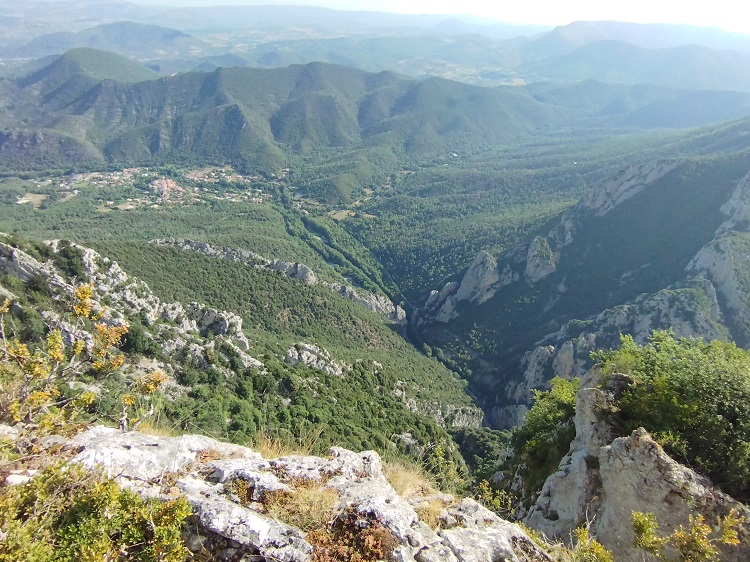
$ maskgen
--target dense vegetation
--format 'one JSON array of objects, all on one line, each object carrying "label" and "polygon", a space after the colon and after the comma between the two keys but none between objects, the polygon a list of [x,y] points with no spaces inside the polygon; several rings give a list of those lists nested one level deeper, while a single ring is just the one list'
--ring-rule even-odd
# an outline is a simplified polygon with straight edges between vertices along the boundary
[{"label": "dense vegetation", "polygon": [[[321,286],[309,286],[278,273],[171,248],[140,244],[111,242],[111,253],[126,269],[138,271],[164,301],[200,302],[242,314],[250,341],[249,353],[263,361],[263,369],[244,366],[235,347],[218,338],[200,361],[185,350],[168,355],[153,340],[153,331],[140,316],[130,318],[127,330],[118,336],[127,373],[116,371],[104,379],[94,370],[80,370],[77,378],[105,389],[75,410],[117,424],[126,398],[134,394],[143,360],[171,371],[175,385],[169,393],[153,391],[146,401],[134,400],[132,417],[139,417],[153,405],[150,421],[166,431],[192,431],[243,443],[263,435],[304,442],[316,453],[323,453],[333,444],[356,450],[376,449],[387,457],[408,457],[424,464],[444,486],[461,486],[466,473],[458,448],[433,414],[436,407],[470,408],[471,403],[460,382],[438,361],[427,358],[410,346],[383,318]],[[65,314],[65,298],[38,276],[25,281],[3,274],[0,283],[15,294],[18,307],[3,320],[8,338],[14,336],[33,353],[48,338],[49,328],[37,311],[50,310]],[[51,259],[64,273],[84,282],[80,251],[62,242],[56,254],[47,247],[10,237],[7,241],[42,260]],[[313,343],[325,348],[344,370],[340,376],[283,361],[288,349],[300,342]],[[157,327],[177,338],[181,335],[176,326],[164,324]],[[13,370],[2,375],[10,381],[15,377]],[[7,403],[2,410],[14,410]]]},{"label": "dense vegetation", "polygon": [[19,486],[5,486],[0,493],[0,521],[4,534],[0,549],[0,559],[7,562],[22,560],[41,562],[115,559],[123,554],[143,562],[179,562],[187,559],[187,552],[181,537],[182,528],[186,518],[190,515],[190,508],[184,498],[166,502],[156,499],[145,500],[133,491],[122,489],[111,479],[83,468],[58,463],[48,467],[30,482]]},{"label": "dense vegetation", "polygon": [[[650,432],[672,457],[710,478],[714,484],[741,501],[747,501],[750,488],[749,458],[750,450],[750,412],[748,408],[750,393],[750,353],[731,343],[690,338],[676,338],[668,331],[654,331],[645,345],[636,344],[631,336],[622,336],[619,348],[594,353],[603,386],[613,374],[624,375],[628,383],[616,397],[612,412],[606,413],[616,435],[624,437],[640,426]],[[522,425],[513,432],[512,439],[515,456],[504,468],[511,471],[523,467],[525,489],[532,494],[537,492],[548,475],[555,471],[561,458],[565,455],[574,436],[575,397],[579,382],[554,378],[549,391],[535,391],[535,402]]]},{"label": "dense vegetation", "polygon": [[[691,310],[680,315],[680,319],[705,318],[707,324],[714,322],[712,337],[730,333],[741,342],[746,337],[739,318],[727,311],[727,324],[734,324],[732,333],[712,316],[710,301],[700,283],[686,277],[685,268],[704,245],[711,243],[725,216],[720,209],[750,169],[750,157],[746,151],[676,161],[676,167],[658,180],[647,190],[615,207],[600,217],[583,209],[576,218],[575,235],[555,255],[555,271],[534,284],[523,281],[525,274],[510,251],[500,256],[500,268],[516,268],[520,280],[504,287],[484,303],[460,302],[457,309],[458,317],[448,323],[434,322],[422,329],[422,335],[433,350],[442,349],[454,369],[471,378],[471,389],[479,396],[491,396],[501,405],[507,404],[503,389],[511,377],[520,380],[525,369],[521,364],[524,354],[549,337],[549,343],[557,345],[580,336],[585,328],[589,333],[597,332],[598,345],[614,345],[619,331],[630,329],[629,317],[619,326],[598,327],[595,315],[623,304],[635,307],[643,295],[658,294],[664,310]],[[559,219],[545,223],[536,233],[544,237],[560,223]],[[476,376],[488,362],[502,377]],[[555,327],[570,321],[568,337],[555,336]],[[653,306],[643,305],[641,314],[658,316]],[[734,260],[740,269],[744,263],[738,251]],[[742,236],[738,235],[733,243],[742,248]],[[548,379],[555,375],[547,370]],[[666,329],[670,325],[655,325]]]},{"label": "dense vegetation", "polygon": [[577,379],[570,381],[555,377],[551,382],[551,389],[547,391],[534,391],[535,402],[525,418],[524,423],[513,432],[512,443],[515,453],[514,466],[523,466],[525,488],[532,496],[538,493],[547,477],[554,472],[563,456],[568,452],[571,442],[575,436],[574,420],[576,401],[576,393],[580,384]]},{"label": "dense vegetation", "polygon": [[623,336],[620,348],[596,354],[603,374],[624,373],[633,380],[616,403],[618,410],[614,416],[616,427],[623,435],[638,427],[645,427],[678,460],[695,468],[732,496],[747,502],[750,496],[750,354],[730,343],[715,341],[708,343],[700,339],[678,338],[664,331],[654,333],[645,345],[637,345],[630,336]]}]

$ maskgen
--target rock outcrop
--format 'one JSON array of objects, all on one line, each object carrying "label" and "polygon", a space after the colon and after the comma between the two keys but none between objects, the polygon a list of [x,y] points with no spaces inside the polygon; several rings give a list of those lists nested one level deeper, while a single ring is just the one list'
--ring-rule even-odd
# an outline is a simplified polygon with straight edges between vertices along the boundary
[{"label": "rock outcrop", "polygon": [[436,401],[419,401],[410,391],[410,385],[403,381],[397,381],[393,393],[395,397],[401,400],[410,411],[432,418],[440,425],[444,427],[456,427],[478,428],[482,426],[484,416],[481,410],[475,407],[459,407],[452,404],[447,404]]},{"label": "rock outcrop", "polygon": [[[574,528],[588,523],[600,542],[613,552],[616,560],[626,562],[642,561],[644,554],[636,549],[630,516],[633,511],[654,513],[662,529],[671,530],[689,523],[690,514],[701,513],[709,523],[733,509],[750,522],[750,509],[714,488],[709,480],[670,458],[644,429],[637,429],[630,436],[615,438],[606,416],[611,411],[617,394],[629,381],[623,377],[614,376],[609,389],[582,388],[577,395],[575,424],[576,435],[569,452],[562,460],[557,471],[548,478],[538,499],[524,520],[527,525],[552,537],[567,538]],[[721,561],[740,562],[750,558],[750,528],[740,530],[741,546],[724,548]]]},{"label": "rock outcrop", "polygon": [[440,291],[432,290],[423,307],[424,313],[432,317],[438,322],[448,322],[457,316],[456,308],[459,302],[464,301],[481,304],[492,298],[500,288],[519,280],[519,273],[506,264],[503,270],[499,271],[497,260],[485,251],[480,251],[459,282],[452,281],[445,284]]},{"label": "rock outcrop", "polygon": [[654,294],[640,296],[633,302],[608,309],[584,321],[574,320],[563,324],[558,331],[547,335],[531,350],[525,353],[520,362],[522,375],[518,380],[510,381],[503,390],[504,396],[498,401],[506,404],[492,409],[486,414],[491,426],[501,428],[510,428],[522,422],[535,389],[545,388],[550,377],[550,373],[567,379],[583,377],[593,365],[591,354],[594,350],[618,347],[620,334],[631,334],[638,343],[644,343],[651,332],[658,329],[672,329],[678,337],[700,337],[725,340],[730,336],[724,325],[725,320],[720,307],[716,291],[711,281],[698,278],[683,287],[665,289]]},{"label": "rock outcrop", "polygon": [[217,248],[207,243],[185,239],[157,239],[151,241],[154,245],[172,246],[183,250],[192,251],[213,258],[225,259],[246,264],[259,269],[265,269],[279,272],[291,278],[299,280],[309,285],[322,285],[339,294],[345,298],[376,313],[386,316],[391,322],[402,325],[406,324],[406,313],[404,309],[390,301],[386,296],[373,293],[344,284],[325,281],[320,280],[313,270],[305,264],[274,259],[272,260],[250,251],[234,248]]},{"label": "rock outcrop", "polygon": [[298,343],[287,350],[285,357],[285,362],[291,365],[301,364],[312,369],[317,369],[331,375],[344,376],[347,372],[351,370],[351,366],[333,360],[328,351],[312,344],[306,343]]},{"label": "rock outcrop", "polygon": [[[266,514],[264,503],[267,496],[280,493],[292,497],[299,486],[314,486],[335,492],[334,518],[353,512],[358,519],[352,532],[359,532],[374,520],[392,534],[395,546],[391,559],[400,562],[551,562],[549,556],[537,546],[519,526],[504,520],[471,499],[457,501],[445,494],[437,494],[432,500],[442,502],[443,508],[439,516],[440,528],[436,531],[424,523],[411,503],[418,505],[422,501],[418,495],[408,501],[397,494],[385,477],[380,457],[373,450],[357,454],[334,446],[326,458],[294,455],[268,460],[250,449],[195,435],[176,437],[152,436],[97,426],[58,445],[75,454],[70,461],[92,469],[102,469],[119,483],[146,497],[170,500],[183,495],[191,505],[192,514],[184,531],[185,543],[191,551],[209,553],[219,560],[306,562],[312,559],[313,548],[303,530]],[[6,481],[6,485],[22,484],[33,478],[33,474]],[[13,433],[3,432],[12,440]]]},{"label": "rock outcrop", "polygon": [[551,248],[546,238],[537,236],[532,241],[528,248],[526,260],[525,275],[526,280],[532,285],[543,279],[556,271],[557,259],[558,258]]},{"label": "rock outcrop", "polygon": [[674,161],[656,161],[637,166],[632,166],[624,169],[614,177],[608,181],[587,192],[575,206],[563,213],[558,223],[548,234],[548,239],[552,248],[556,252],[573,242],[574,237],[587,217],[603,217],[617,206],[641,193],[680,165],[679,159]]},{"label": "rock outcrop", "polygon": [[247,264],[258,268],[271,270],[280,272],[289,277],[300,280],[309,285],[315,285],[318,281],[317,277],[312,269],[305,265],[297,262],[290,262],[276,259],[272,260],[251,251],[234,248],[218,248],[203,242],[185,239],[173,239],[155,239],[150,242],[156,245],[169,246],[191,251],[213,258],[219,258]]},{"label": "rock outcrop", "polygon": [[[226,343],[244,366],[262,368],[264,364],[246,353],[249,348],[249,343],[242,330],[242,319],[235,314],[206,307],[197,303],[184,306],[180,303],[162,302],[150,289],[147,284],[129,275],[116,263],[88,248],[74,244],[69,245],[80,253],[85,273],[93,289],[93,311],[102,313],[102,321],[112,325],[123,325],[133,318],[140,318],[149,329],[147,337],[154,340],[166,354],[184,353],[192,358],[196,364],[206,368],[210,366],[205,356],[214,352],[216,340]],[[60,298],[70,301],[76,289],[57,272],[52,262],[42,263],[27,253],[0,241],[0,271],[16,276],[23,280],[41,277]],[[91,345],[93,336],[71,325],[52,312],[42,311],[47,320],[62,330],[69,340],[73,338],[82,339]],[[60,240],[52,240],[47,242],[53,252],[58,252],[62,247]]]},{"label": "rock outcrop", "polygon": [[750,173],[748,173],[737,186],[733,191],[731,196],[727,202],[721,207],[721,212],[725,215],[726,219],[719,227],[716,232],[716,236],[719,237],[731,231],[746,231],[750,230]]},{"label": "rock outcrop", "polygon": [[[522,281],[534,285],[556,272],[562,248],[572,242],[575,234],[588,217],[602,217],[620,204],[642,192],[678,166],[680,161],[658,161],[623,170],[619,175],[586,193],[579,203],[561,215],[559,223],[544,236],[536,236],[528,243],[518,247],[497,260],[484,251],[479,252],[458,283],[454,281],[448,282],[439,290],[432,290],[422,309],[420,323],[432,321],[446,323],[458,317],[457,304],[464,301],[481,305],[493,297],[504,287]],[[561,292],[565,291],[564,279],[557,288]],[[738,202],[732,208],[741,207]],[[738,194],[737,199],[743,201]]]}]

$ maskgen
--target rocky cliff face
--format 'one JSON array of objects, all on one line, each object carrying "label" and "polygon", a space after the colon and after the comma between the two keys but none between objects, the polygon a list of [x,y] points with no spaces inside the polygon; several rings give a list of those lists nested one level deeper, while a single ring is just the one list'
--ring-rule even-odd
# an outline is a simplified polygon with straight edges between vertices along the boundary
[{"label": "rocky cliff face", "polygon": [[[193,553],[207,553],[219,560],[282,562],[306,562],[312,560],[315,545],[301,529],[268,514],[265,501],[271,496],[293,498],[298,489],[312,487],[335,496],[333,520],[352,514],[350,533],[359,533],[376,524],[393,537],[394,550],[389,559],[401,562],[552,562],[520,527],[502,519],[470,499],[459,500],[445,494],[399,496],[385,477],[380,457],[373,451],[358,453],[332,447],[327,457],[291,456],[265,460],[257,451],[199,436],[161,437],[117,430],[99,426],[78,435],[70,440],[58,439],[57,447],[76,453],[71,461],[92,469],[100,467],[121,484],[145,496],[170,500],[182,495],[189,501],[193,513],[184,532],[185,543]],[[436,531],[419,518],[420,510],[429,503],[440,505],[439,527]],[[32,477],[25,476],[5,481],[6,485],[21,484]],[[0,432],[12,439],[12,431]]]},{"label": "rocky cliff face", "polygon": [[572,242],[575,234],[589,217],[603,217],[617,206],[641,193],[678,166],[679,161],[660,161],[625,169],[618,176],[587,193],[577,205],[563,214],[556,225],[544,236],[536,236],[527,244],[515,249],[498,261],[486,252],[481,251],[466,271],[460,283],[450,282],[441,289],[432,291],[423,308],[422,322],[436,321],[445,323],[457,317],[456,307],[459,302],[464,301],[479,304],[485,303],[504,287],[522,281],[532,286],[556,272],[561,249]]},{"label": "rocky cliff face", "polygon": [[313,270],[305,264],[280,260],[271,260],[253,252],[234,248],[216,248],[207,243],[183,239],[158,239],[151,242],[157,245],[173,246],[181,249],[200,253],[208,257],[226,259],[250,265],[257,268],[277,271],[291,278],[299,280],[309,285],[322,285],[339,294],[345,298],[378,314],[386,316],[391,322],[402,325],[406,323],[407,319],[404,309],[390,301],[385,295],[370,293],[362,289],[358,289],[346,284],[329,282],[320,280]]},{"label": "rocky cliff face", "polygon": [[586,193],[576,205],[561,215],[557,225],[550,230],[547,236],[551,247],[558,253],[564,246],[571,244],[584,223],[591,217],[603,217],[620,205],[652,187],[655,183],[681,164],[677,159],[672,161],[657,161],[624,169],[613,178]]},{"label": "rocky cliff face", "polygon": [[[746,160],[731,164],[733,173],[707,188],[700,163],[671,159],[628,168],[586,194],[578,204],[562,214],[551,228],[547,227],[524,244],[496,260],[482,251],[457,283],[453,281],[432,292],[416,316],[416,324],[432,347],[448,344],[447,354],[463,347],[473,369],[472,391],[485,399],[486,422],[497,428],[510,428],[522,420],[535,388],[544,388],[553,376],[579,377],[591,367],[590,351],[618,345],[620,333],[631,334],[641,343],[653,329],[673,329],[677,335],[734,340],[743,345],[750,345],[750,234],[750,180]],[[720,173],[712,168],[709,178]]]},{"label": "rocky cliff face", "polygon": [[424,313],[420,320],[421,324],[426,319],[431,317],[438,322],[447,322],[457,317],[456,305],[462,301],[481,304],[493,297],[499,289],[519,279],[519,274],[511,269],[507,264],[503,270],[499,271],[497,260],[486,252],[482,251],[477,255],[460,282],[450,282],[445,284],[441,290],[432,290],[423,308]]},{"label": "rocky cliff face", "polygon": [[[270,357],[284,361],[288,365],[300,365],[312,370],[347,378],[354,366],[333,355],[328,350],[308,342],[301,342],[291,347],[283,347],[279,356],[263,354],[263,362],[253,356],[259,348],[250,342],[243,332],[243,319],[235,313],[219,310],[197,303],[163,302],[151,291],[146,283],[129,275],[116,263],[88,248],[71,244],[82,259],[83,271],[93,287],[93,312],[101,312],[103,321],[109,325],[142,324],[142,337],[159,352],[156,359],[135,354],[127,359],[124,369],[126,379],[133,380],[157,369],[169,375],[169,397],[176,398],[190,390],[190,385],[177,384],[187,365],[211,377],[232,381],[244,369],[254,368],[262,375],[268,374],[264,362]],[[53,300],[59,301],[61,309],[67,309],[76,288],[54,264],[53,260],[39,261],[29,254],[4,242],[0,233],[0,272],[27,281],[36,277],[49,284]],[[482,418],[481,409],[462,401],[460,406],[434,399],[430,389],[412,382],[402,399],[406,409],[432,419],[444,427],[480,427]],[[67,321],[65,316],[54,310],[40,310],[41,314],[48,325],[61,329],[68,342],[83,339],[92,348],[94,340],[93,335]],[[68,246],[69,242],[51,241],[47,244],[55,254]],[[0,286],[0,295],[13,296],[12,292]],[[403,392],[402,388],[390,387],[385,392]],[[315,371],[308,375],[315,380]]]},{"label": "rocky cliff face", "polygon": [[339,376],[344,376],[345,373],[351,371],[351,365],[342,364],[332,359],[330,353],[326,350],[312,344],[306,343],[299,343],[288,349],[285,356],[285,360],[288,364],[293,365],[302,364],[309,368],[318,369],[328,374]]},{"label": "rocky cliff face", "polygon": [[[220,311],[195,303],[187,304],[163,302],[154,295],[145,283],[128,275],[118,264],[90,249],[72,244],[82,253],[84,270],[94,291],[94,310],[101,312],[103,321],[111,325],[128,324],[131,318],[141,318],[149,328],[148,337],[158,344],[167,355],[183,353],[191,357],[196,364],[205,368],[214,368],[207,357],[215,351],[217,343],[224,342],[234,349],[240,361],[248,367],[263,368],[262,362],[248,355],[249,343],[242,330],[242,318],[230,312]],[[62,278],[51,262],[42,263],[30,255],[0,241],[0,271],[16,276],[24,280],[38,276],[61,294],[71,298],[75,291],[75,287]],[[54,312],[42,311],[49,321],[71,336],[73,328],[60,319]],[[55,253],[60,247],[60,241],[50,241],[49,245]],[[77,333],[76,337],[89,341],[93,339],[90,334]],[[166,372],[171,372],[171,365],[160,365]]]},{"label": "rocky cliff face", "polygon": [[593,364],[591,353],[596,350],[617,347],[620,334],[631,334],[638,343],[643,344],[653,330],[671,328],[678,337],[701,337],[709,339],[730,339],[713,282],[700,278],[692,281],[687,286],[666,289],[650,295],[642,295],[633,302],[606,310],[585,321],[576,320],[567,322],[556,332],[547,335],[536,347],[525,353],[521,360],[522,377],[507,384],[503,401],[511,404],[491,409],[487,414],[490,424],[497,427],[513,427],[521,422],[533,395],[532,390],[544,387],[552,374],[567,379],[584,377]]},{"label": "rocky cliff face", "polygon": [[[538,499],[524,519],[525,524],[552,537],[566,538],[579,525],[590,523],[592,531],[603,545],[612,551],[617,561],[634,562],[643,560],[643,554],[633,546],[634,536],[630,516],[633,511],[654,513],[661,529],[669,530],[688,525],[689,515],[701,513],[709,523],[733,509],[750,522],[750,509],[714,488],[710,481],[670,458],[645,430],[639,428],[629,436],[615,439],[606,416],[612,409],[618,386],[627,382],[616,377],[610,389],[582,388],[577,395],[575,424],[576,436],[567,455],[561,460],[558,470],[548,478]],[[741,547],[725,547],[721,554],[721,561],[740,562],[750,558],[750,530],[746,527],[740,530]]]}]

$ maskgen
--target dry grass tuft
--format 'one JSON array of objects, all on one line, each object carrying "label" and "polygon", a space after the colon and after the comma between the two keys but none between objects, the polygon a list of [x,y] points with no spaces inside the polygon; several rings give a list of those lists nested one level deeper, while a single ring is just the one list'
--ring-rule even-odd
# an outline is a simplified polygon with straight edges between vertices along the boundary
[{"label": "dry grass tuft", "polygon": [[309,456],[320,452],[321,446],[321,436],[323,431],[322,427],[303,432],[296,436],[286,433],[278,433],[272,434],[265,430],[259,431],[254,438],[252,438],[247,446],[258,452],[265,459],[272,459],[292,455]]},{"label": "dry grass tuft", "polygon": [[166,437],[176,437],[182,434],[174,427],[160,424],[148,419],[143,419],[137,427],[137,432],[153,436]]},{"label": "dry grass tuft", "polygon": [[384,463],[384,475],[394,489],[401,497],[408,498],[418,495],[426,496],[438,493],[437,487],[434,481],[422,467],[399,460]]},{"label": "dry grass tuft", "polygon": [[301,479],[290,483],[293,488],[291,492],[280,491],[266,493],[263,499],[263,503],[267,515],[308,532],[326,527],[334,517],[334,505],[338,499],[338,494],[335,490],[321,487],[320,483],[311,480]]},{"label": "dry grass tuft", "polygon": [[440,519],[440,515],[445,509],[445,504],[440,499],[432,499],[414,509],[419,517],[420,521],[424,522],[427,526],[434,530],[439,530],[442,526]]}]

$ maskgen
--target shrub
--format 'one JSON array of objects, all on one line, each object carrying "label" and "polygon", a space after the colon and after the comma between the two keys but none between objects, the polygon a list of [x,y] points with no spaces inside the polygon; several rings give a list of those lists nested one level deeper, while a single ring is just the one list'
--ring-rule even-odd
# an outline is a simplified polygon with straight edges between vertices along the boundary
[{"label": "shrub", "polygon": [[512,441],[517,459],[528,467],[525,482],[527,490],[534,492],[540,489],[546,477],[554,471],[562,457],[566,454],[575,435],[574,419],[576,395],[580,382],[576,379],[570,381],[556,377],[550,381],[551,389],[547,391],[534,391],[535,403],[529,411],[524,422],[513,434]]},{"label": "shrub", "polygon": [[616,427],[622,435],[630,434],[635,428],[644,427],[673,456],[707,476],[726,492],[744,501],[750,500],[750,353],[731,343],[713,341],[709,343],[693,338],[676,338],[669,332],[655,331],[644,346],[636,344],[631,336],[623,336],[619,350],[595,353],[604,376],[615,373],[628,374],[632,381],[617,402]]},{"label": "shrub", "polygon": [[[10,301],[6,299],[0,306],[0,421],[6,423],[24,422],[38,424],[38,431],[71,430],[68,425],[81,411],[92,403],[94,396],[89,392],[82,391],[66,398],[62,398],[68,383],[90,370],[103,375],[108,374],[120,368],[123,363],[123,356],[116,351],[116,347],[127,330],[127,326],[108,326],[102,323],[95,323],[91,352],[87,349],[86,342],[80,338],[71,345],[66,345],[61,329],[51,329],[44,340],[27,343],[7,336],[4,321],[10,307]],[[90,285],[82,285],[75,291],[74,313],[73,320],[79,327],[98,321],[92,313],[93,302],[92,298],[93,290]]]},{"label": "shrub", "polygon": [[190,515],[190,509],[184,497],[166,503],[155,499],[143,500],[135,493],[120,488],[115,482],[89,470],[62,462],[49,466],[27,484],[6,487],[0,491],[0,528],[4,534],[0,545],[0,562],[98,561],[103,560],[130,559],[145,562],[179,562],[187,559],[188,552],[181,539],[181,531],[184,520]]},{"label": "shrub", "polygon": [[330,524],[309,533],[306,538],[313,547],[313,562],[372,562],[391,559],[394,550],[397,545],[397,541],[390,530],[373,517],[347,510],[341,514]]},{"label": "shrub", "polygon": [[306,532],[326,527],[334,517],[334,505],[338,498],[337,490],[322,487],[320,483],[307,479],[292,481],[293,490],[289,492],[285,491],[267,492],[263,498],[263,504],[267,515],[271,517],[297,527]]},{"label": "shrub", "polygon": [[632,512],[631,519],[635,536],[634,544],[647,553],[662,561],[668,561],[667,548],[670,547],[678,553],[677,561],[684,562],[714,562],[720,559],[719,545],[735,546],[739,544],[738,528],[743,522],[735,510],[731,510],[726,516],[717,518],[717,526],[713,530],[705,521],[703,515],[690,515],[687,529],[682,525],[667,536],[660,536],[658,532],[658,524],[654,515],[650,513]]},{"label": "shrub", "polygon": [[488,509],[492,511],[501,517],[509,519],[515,511],[518,504],[518,500],[510,491],[493,487],[488,480],[482,480],[474,487],[473,494],[475,499]]}]

